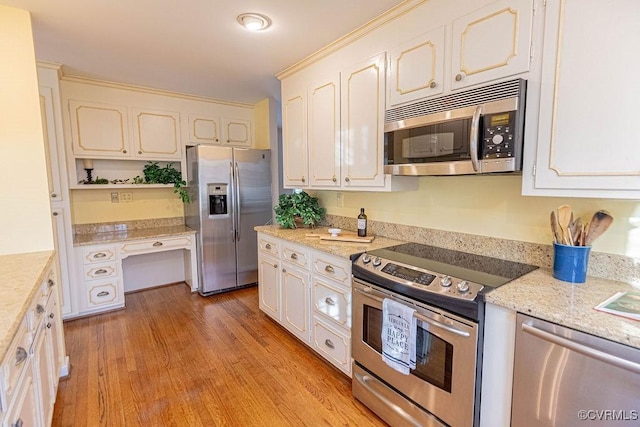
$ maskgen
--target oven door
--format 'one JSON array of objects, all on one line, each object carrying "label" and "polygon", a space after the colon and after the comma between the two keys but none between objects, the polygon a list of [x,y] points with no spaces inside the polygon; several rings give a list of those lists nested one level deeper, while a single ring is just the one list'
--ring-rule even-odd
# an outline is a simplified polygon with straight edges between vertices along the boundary
[{"label": "oven door", "polygon": [[[473,426],[474,417],[476,358],[478,325],[438,309],[419,303],[385,290],[354,279],[353,284],[353,314],[352,349],[354,361],[372,375],[354,375],[354,393],[371,393],[364,403],[369,405],[374,400],[378,400],[379,410],[371,408],[376,413],[387,411],[384,407],[402,406],[403,402],[395,403],[380,389],[386,383],[447,425],[460,426]],[[405,375],[388,366],[382,359],[382,303],[385,298],[389,298],[416,309],[418,329],[416,348],[416,369]],[[440,425],[432,422],[426,425]],[[400,412],[411,412],[405,409]]]}]

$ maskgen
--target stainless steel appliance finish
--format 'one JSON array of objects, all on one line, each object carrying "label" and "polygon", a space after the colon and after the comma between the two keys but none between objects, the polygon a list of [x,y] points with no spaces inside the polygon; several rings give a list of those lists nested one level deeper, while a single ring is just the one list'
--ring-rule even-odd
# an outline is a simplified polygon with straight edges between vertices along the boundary
[{"label": "stainless steel appliance finish", "polygon": [[524,104],[527,81],[520,79],[509,81],[431,99],[387,111],[385,129],[385,173],[396,175],[457,175],[521,171],[524,122]]},{"label": "stainless steel appliance finish", "polygon": [[[353,338],[354,376],[352,387],[354,396],[363,402],[373,404],[373,409],[379,416],[392,425],[414,425],[437,426],[445,425],[472,426],[474,417],[476,354],[478,335],[478,324],[429,305],[422,304],[354,278],[353,285]],[[384,298],[389,298],[416,309],[415,315],[418,321],[417,367],[406,377],[385,364],[381,357],[382,303]]]},{"label": "stainless steel appliance finish", "polygon": [[199,292],[204,296],[257,283],[257,241],[254,226],[267,224],[272,217],[270,150],[261,150],[198,145],[187,149],[188,189],[192,201],[185,206],[185,224],[197,231],[197,245],[200,285]]},{"label": "stainless steel appliance finish", "polygon": [[512,417],[512,427],[585,425],[608,426],[614,425],[627,426],[640,424],[640,349],[613,342],[518,313],[517,322]]},{"label": "stainless steel appliance finish", "polygon": [[[459,426],[477,426],[480,422],[480,401],[482,354],[484,326],[484,294],[538,267],[415,243],[407,243],[362,254],[353,258],[352,347],[354,376],[352,386],[353,395],[392,425]],[[382,303],[386,297],[416,309],[415,315],[418,320],[416,366],[407,376],[387,366],[381,359]]]}]

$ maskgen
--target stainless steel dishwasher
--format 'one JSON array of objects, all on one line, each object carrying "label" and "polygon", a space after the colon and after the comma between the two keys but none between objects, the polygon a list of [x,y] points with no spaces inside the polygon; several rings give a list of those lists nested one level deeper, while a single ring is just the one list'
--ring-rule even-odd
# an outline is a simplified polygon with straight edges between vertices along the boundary
[{"label": "stainless steel dishwasher", "polygon": [[640,349],[620,344],[518,313],[516,338],[512,412],[512,427],[549,426],[614,426],[640,425]]}]

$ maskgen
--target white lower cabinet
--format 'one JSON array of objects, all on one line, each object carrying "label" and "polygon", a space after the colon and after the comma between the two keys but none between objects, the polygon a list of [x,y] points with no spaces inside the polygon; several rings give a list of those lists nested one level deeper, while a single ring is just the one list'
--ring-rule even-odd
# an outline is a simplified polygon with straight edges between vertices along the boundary
[{"label": "white lower cabinet", "polygon": [[[39,284],[23,320],[9,346],[0,366],[0,423],[3,427],[24,426],[47,426],[51,425],[59,377],[68,374],[68,361],[65,352],[58,284],[56,274],[53,267],[43,275],[44,280]],[[53,265],[57,265],[54,260]]]},{"label": "white lower cabinet", "polygon": [[258,232],[259,260],[259,308],[279,323],[320,355],[347,375],[351,376],[351,264],[349,260]]},{"label": "white lower cabinet", "polygon": [[121,262],[118,258],[116,246],[112,245],[93,245],[76,248],[79,266],[78,271],[79,278],[78,283],[79,314],[87,314],[124,307],[124,290],[121,269]]}]

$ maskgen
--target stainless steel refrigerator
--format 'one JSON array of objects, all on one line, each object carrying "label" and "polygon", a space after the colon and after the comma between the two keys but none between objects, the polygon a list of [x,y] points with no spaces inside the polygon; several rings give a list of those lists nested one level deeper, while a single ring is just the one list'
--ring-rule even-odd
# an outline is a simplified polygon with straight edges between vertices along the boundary
[{"label": "stainless steel refrigerator", "polygon": [[257,238],[253,226],[268,224],[272,217],[270,150],[261,150],[199,145],[187,148],[187,189],[192,201],[185,205],[185,224],[197,231],[197,247],[199,270],[199,293],[205,296],[257,283]]}]

